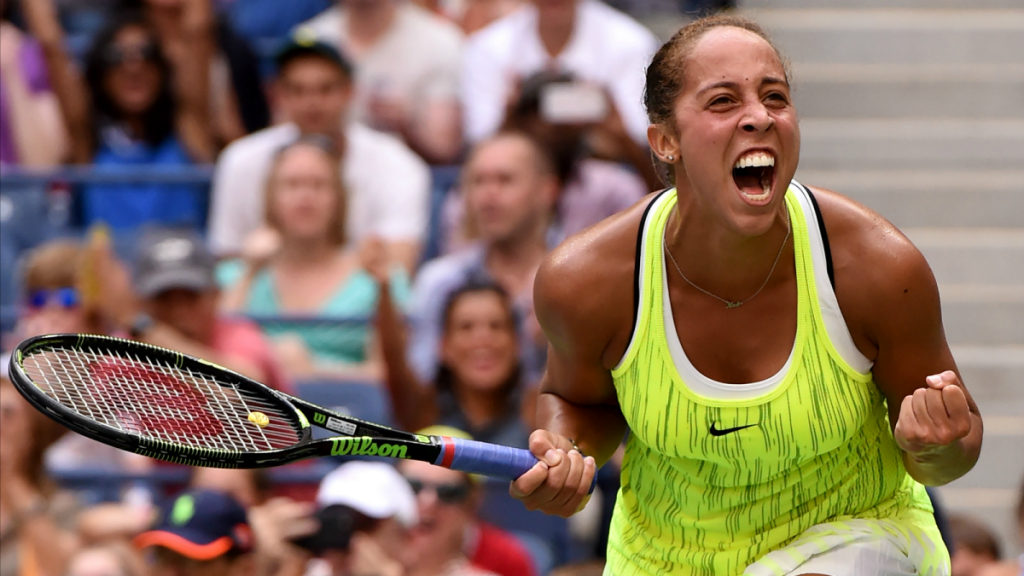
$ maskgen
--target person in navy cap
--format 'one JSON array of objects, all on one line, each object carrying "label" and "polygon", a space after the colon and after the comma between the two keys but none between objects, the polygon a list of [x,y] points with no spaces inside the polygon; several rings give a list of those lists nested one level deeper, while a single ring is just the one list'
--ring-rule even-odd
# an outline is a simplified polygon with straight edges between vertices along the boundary
[{"label": "person in navy cap", "polygon": [[179,495],[162,512],[154,529],[141,534],[134,539],[135,547],[152,551],[153,576],[220,576],[238,574],[251,549],[252,537],[245,509],[229,495],[207,490],[190,490]]}]

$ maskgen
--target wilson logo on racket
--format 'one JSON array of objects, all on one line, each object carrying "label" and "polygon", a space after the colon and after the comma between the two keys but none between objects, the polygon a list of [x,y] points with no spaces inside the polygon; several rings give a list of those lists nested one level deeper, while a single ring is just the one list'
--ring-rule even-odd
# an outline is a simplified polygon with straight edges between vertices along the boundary
[{"label": "wilson logo on racket", "polygon": [[397,445],[389,443],[381,442],[371,437],[358,437],[354,438],[334,438],[331,455],[336,456],[352,455],[377,456],[406,459],[407,447],[403,445]]},{"label": "wilson logo on racket", "polygon": [[314,413],[313,415],[313,419],[316,424],[323,425],[326,421],[326,417],[324,414],[320,413]]},{"label": "wilson logo on racket", "polygon": [[[123,361],[101,360],[90,364],[89,369],[99,391],[104,410],[117,416],[122,425],[137,433],[154,434],[160,436],[168,434],[183,434],[215,436],[223,432],[223,424],[206,409],[207,399],[205,395],[186,383],[169,375]],[[190,419],[179,417],[173,413],[187,413]],[[153,410],[140,411],[139,406],[146,406]]]}]

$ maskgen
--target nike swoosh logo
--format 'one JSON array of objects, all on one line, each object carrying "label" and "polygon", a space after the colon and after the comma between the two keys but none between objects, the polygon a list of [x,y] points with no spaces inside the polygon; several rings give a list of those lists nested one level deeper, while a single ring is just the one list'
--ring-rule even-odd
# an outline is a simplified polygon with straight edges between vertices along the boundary
[{"label": "nike swoosh logo", "polygon": [[754,424],[724,429],[717,429],[714,422],[711,426],[710,431],[711,435],[717,437],[722,436],[742,430],[748,428],[756,426],[756,424]]}]

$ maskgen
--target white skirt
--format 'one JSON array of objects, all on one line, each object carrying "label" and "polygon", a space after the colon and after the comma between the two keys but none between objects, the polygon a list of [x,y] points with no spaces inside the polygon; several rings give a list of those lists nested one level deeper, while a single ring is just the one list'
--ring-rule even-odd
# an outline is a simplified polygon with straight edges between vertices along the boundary
[{"label": "white skirt", "polygon": [[839,522],[831,522],[814,526],[783,548],[770,552],[746,569],[742,576],[797,576],[807,574],[822,574],[828,576],[950,576],[949,556],[937,531],[921,529],[912,523],[895,520],[879,520],[857,519]]}]

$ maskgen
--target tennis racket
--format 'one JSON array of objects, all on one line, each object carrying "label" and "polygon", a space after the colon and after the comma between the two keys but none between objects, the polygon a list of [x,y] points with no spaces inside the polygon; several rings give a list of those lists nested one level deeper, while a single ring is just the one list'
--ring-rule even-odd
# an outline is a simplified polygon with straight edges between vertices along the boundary
[{"label": "tennis racket", "polygon": [[[205,467],[234,468],[264,468],[322,456],[375,456],[419,460],[460,471],[514,480],[538,462],[530,451],[457,438],[413,434],[346,416],[278,391],[212,363],[158,347],[122,339],[96,335],[62,334],[35,337],[22,342],[12,354],[9,371],[13,384],[33,406],[62,425],[82,435],[123,450],[174,463]],[[313,440],[310,422],[339,436]]]}]

